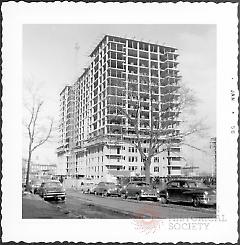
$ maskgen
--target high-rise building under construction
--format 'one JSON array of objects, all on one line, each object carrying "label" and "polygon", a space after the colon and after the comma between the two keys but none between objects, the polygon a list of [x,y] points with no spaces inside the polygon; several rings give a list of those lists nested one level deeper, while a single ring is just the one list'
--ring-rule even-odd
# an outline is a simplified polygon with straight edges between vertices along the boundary
[{"label": "high-rise building under construction", "polygon": [[150,171],[152,176],[175,176],[181,174],[181,165],[180,148],[178,144],[180,140],[179,118],[180,108],[179,98],[180,94],[178,93],[180,77],[178,69],[177,52],[176,48],[141,41],[106,35],[90,54],[91,60],[90,64],[72,86],[66,86],[60,94],[60,124],[59,128],[61,137],[57,151],[58,157],[58,163],[63,175],[95,178],[101,180],[107,175],[116,176],[144,176],[144,160],[135,143],[141,141],[142,149],[144,153],[148,154],[149,144],[155,143],[160,145],[162,140],[174,139],[176,141],[166,150],[160,150],[152,157]]}]

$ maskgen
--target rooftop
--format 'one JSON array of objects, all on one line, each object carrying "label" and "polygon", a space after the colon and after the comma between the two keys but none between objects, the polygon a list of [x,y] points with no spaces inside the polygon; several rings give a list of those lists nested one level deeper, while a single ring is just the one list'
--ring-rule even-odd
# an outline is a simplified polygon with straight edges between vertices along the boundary
[{"label": "rooftop", "polygon": [[105,39],[106,37],[110,37],[122,39],[131,41],[140,42],[145,44],[156,45],[160,47],[169,48],[176,50],[178,49],[173,47],[162,45],[160,45],[156,43],[152,43],[145,41],[132,39],[120,37],[118,36],[109,35],[105,35],[99,43],[92,52],[91,51],[90,57],[92,57],[94,53],[95,53],[98,48],[102,43]]}]

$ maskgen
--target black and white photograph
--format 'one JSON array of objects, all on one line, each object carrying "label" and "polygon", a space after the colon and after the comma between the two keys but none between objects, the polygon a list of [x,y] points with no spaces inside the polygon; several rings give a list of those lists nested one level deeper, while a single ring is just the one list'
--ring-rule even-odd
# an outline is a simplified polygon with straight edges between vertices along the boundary
[{"label": "black and white photograph", "polygon": [[[134,16],[134,4],[118,6],[122,12],[133,13],[125,19],[128,23],[116,21],[120,15],[114,4],[78,5],[79,13],[83,14],[77,22],[70,18],[60,18],[63,5],[55,10],[47,7],[46,16],[41,19],[42,7],[37,12],[37,4],[27,7],[23,10],[20,15],[21,23],[15,34],[9,34],[8,53],[15,44],[14,35],[20,37],[17,60],[16,78],[7,89],[12,102],[19,107],[9,106],[8,114],[13,114],[7,129],[12,133],[5,148],[13,147],[17,152],[11,153],[15,159],[14,165],[3,159],[3,186],[15,189],[13,197],[5,196],[5,204],[18,197],[20,205],[8,221],[17,218],[27,227],[38,227],[41,237],[34,238],[35,230],[27,235],[17,235],[15,240],[10,238],[9,231],[5,233],[7,240],[35,242],[40,241],[96,241],[92,237],[95,233],[97,241],[158,241],[159,237],[166,242],[231,241],[236,239],[237,229],[230,230],[218,238],[211,235],[218,229],[226,230],[227,224],[236,227],[237,209],[237,103],[237,47],[228,46],[219,39],[223,33],[220,20],[221,11],[236,13],[237,5],[225,5],[228,9],[206,4],[198,10],[202,13],[205,9],[216,11],[215,21],[197,21],[198,16],[191,21],[174,21],[165,13],[166,21],[150,21],[156,12],[154,6],[161,11],[161,5],[151,4],[147,6],[152,12],[147,12],[145,22],[140,17],[145,13],[139,3]],[[15,170],[9,179],[17,184],[4,183],[7,174],[4,170],[5,165]],[[183,11],[187,6],[178,4],[173,8],[167,4],[169,15],[177,12],[178,7]],[[228,48],[232,68],[228,69],[227,55],[220,53]],[[76,9],[69,4],[66,10],[68,17],[71,7],[73,16],[78,16]],[[81,237],[70,235],[80,229],[85,234]],[[96,21],[89,14],[96,5]],[[10,20],[12,12],[20,7],[9,6]],[[10,73],[14,71],[13,64],[9,62],[7,66]],[[110,16],[102,17],[107,10],[112,11]],[[15,122],[16,140],[12,138]],[[229,26],[235,23],[230,17]],[[237,28],[232,31],[237,38]],[[192,15],[186,10],[188,19]],[[63,230],[67,224],[69,232]],[[132,21],[135,15],[138,22]],[[9,92],[14,87],[14,94]],[[45,238],[43,230],[48,233]],[[29,14],[23,17],[24,11]],[[224,89],[228,82],[228,90]]]},{"label": "black and white photograph", "polygon": [[[26,150],[23,155],[23,218],[38,218],[51,217],[50,211],[44,209],[43,200],[54,200],[54,204],[72,213],[77,217],[94,218],[130,218],[149,215],[140,212],[147,205],[160,213],[154,218],[163,218],[216,217],[216,95],[216,25],[23,25],[23,85],[29,100],[23,103],[27,110],[24,122],[27,130]],[[31,199],[37,200],[32,208],[28,202],[29,192]],[[96,39],[101,32],[119,34],[115,35],[105,34],[100,40]],[[56,204],[56,201],[64,201],[64,204]],[[37,88],[34,92],[34,84]]]}]

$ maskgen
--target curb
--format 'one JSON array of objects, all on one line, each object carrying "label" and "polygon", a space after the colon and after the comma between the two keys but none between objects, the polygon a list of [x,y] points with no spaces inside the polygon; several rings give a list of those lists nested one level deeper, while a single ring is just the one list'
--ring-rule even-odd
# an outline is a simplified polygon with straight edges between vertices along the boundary
[{"label": "curb", "polygon": [[[161,204],[159,201],[154,203],[150,202],[144,202],[144,205],[147,205],[157,207],[163,207],[174,209],[179,208],[179,207],[185,210],[194,212],[196,211],[200,211],[204,213],[213,213],[211,212],[216,211],[216,209],[212,208],[213,209],[205,208],[204,207],[200,209],[199,208],[195,208],[190,206],[185,206],[178,204],[171,204],[173,205],[165,204]],[[140,203],[136,200],[132,199],[126,199],[128,200],[123,200],[125,201],[135,203]],[[109,210],[118,210],[120,209],[112,209],[110,207]],[[77,192],[79,191],[72,189],[71,189],[72,191]],[[103,205],[99,205],[107,208],[109,207],[107,207]],[[90,200],[86,200],[86,202],[90,202]],[[114,197],[107,197],[110,198],[114,199]],[[125,212],[120,210],[122,213]],[[136,215],[133,216],[136,216],[137,215],[134,213],[132,213]]]}]

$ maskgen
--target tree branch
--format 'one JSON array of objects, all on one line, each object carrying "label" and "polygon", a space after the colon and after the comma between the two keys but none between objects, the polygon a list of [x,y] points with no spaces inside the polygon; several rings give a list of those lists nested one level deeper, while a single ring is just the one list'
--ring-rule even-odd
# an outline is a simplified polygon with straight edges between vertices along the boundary
[{"label": "tree branch", "polygon": [[31,152],[32,152],[37,148],[43,144],[49,139],[52,129],[53,122],[51,119],[51,121],[48,133],[46,137],[38,142],[32,149]]},{"label": "tree branch", "polygon": [[36,127],[36,122],[38,118],[38,116],[40,109],[43,104],[43,101],[39,102],[39,104],[37,105],[37,109],[35,114],[34,117],[32,131],[32,138],[34,139]]}]

